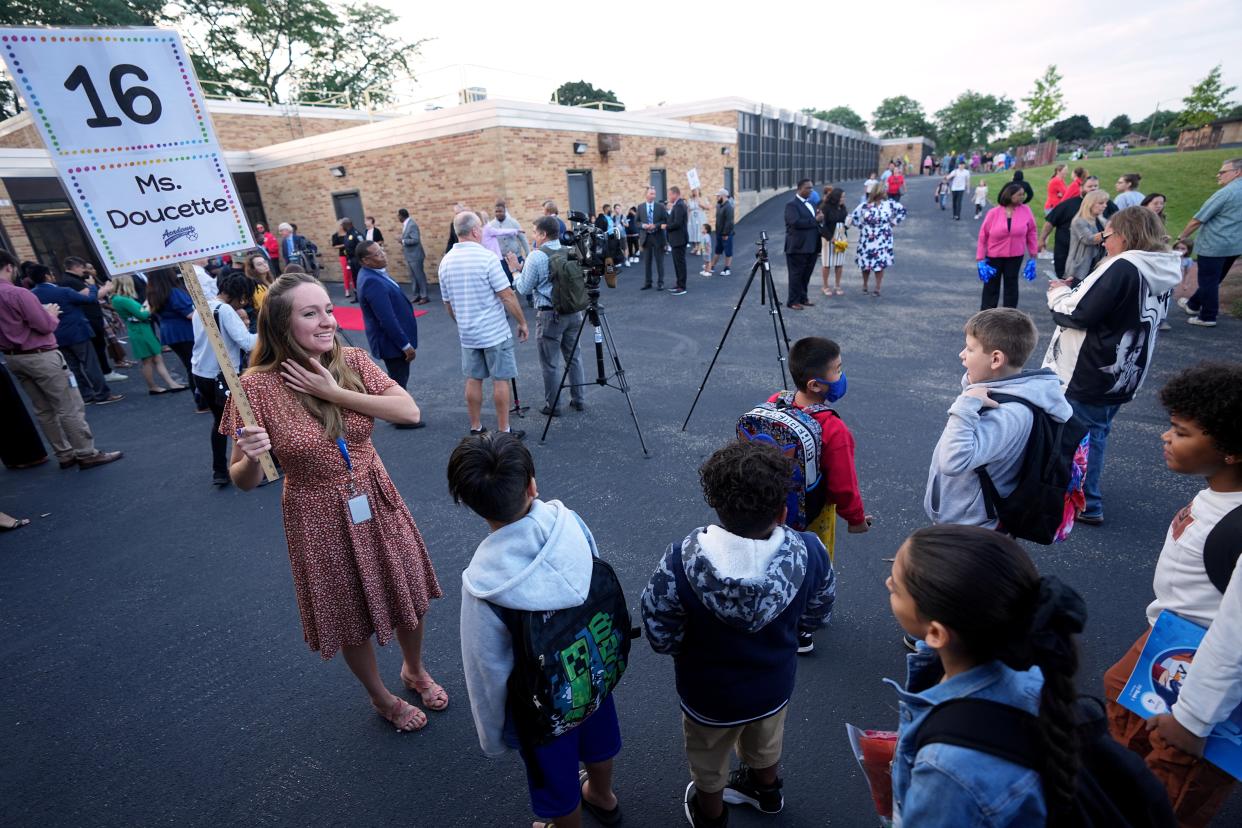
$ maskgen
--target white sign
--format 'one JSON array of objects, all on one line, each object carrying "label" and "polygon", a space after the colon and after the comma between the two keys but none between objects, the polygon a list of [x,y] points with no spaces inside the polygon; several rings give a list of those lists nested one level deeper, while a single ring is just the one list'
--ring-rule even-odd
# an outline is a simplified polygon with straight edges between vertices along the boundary
[{"label": "white sign", "polygon": [[85,226],[107,271],[114,274],[157,267],[254,246],[246,217],[213,130],[202,93],[179,35],[174,31],[149,28],[99,29],[0,28],[0,51],[35,123],[81,222]]},{"label": "white sign", "polygon": [[690,189],[700,189],[701,186],[697,168],[692,168],[686,172],[687,178]]}]

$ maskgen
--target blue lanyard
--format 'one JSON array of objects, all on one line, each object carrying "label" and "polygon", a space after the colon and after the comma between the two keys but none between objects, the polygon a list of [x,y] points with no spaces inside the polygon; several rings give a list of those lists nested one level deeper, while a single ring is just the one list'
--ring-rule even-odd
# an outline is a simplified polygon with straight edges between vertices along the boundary
[{"label": "blue lanyard", "polygon": [[338,449],[348,469],[352,473],[353,469],[351,460],[344,438],[337,438],[335,442]]}]

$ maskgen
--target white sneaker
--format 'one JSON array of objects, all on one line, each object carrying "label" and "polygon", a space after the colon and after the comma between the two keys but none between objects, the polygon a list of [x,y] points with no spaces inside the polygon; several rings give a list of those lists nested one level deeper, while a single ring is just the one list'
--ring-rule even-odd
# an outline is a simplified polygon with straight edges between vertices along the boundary
[{"label": "white sneaker", "polygon": [[1189,315],[1198,317],[1198,312],[1189,307],[1189,297],[1182,297],[1177,300],[1177,305],[1185,311]]},{"label": "white sneaker", "polygon": [[1216,321],[1204,321],[1197,315],[1191,317],[1187,320],[1188,324],[1205,327],[1216,327]]},{"label": "white sneaker", "polygon": [[727,266],[721,273],[722,276],[727,276],[731,275],[731,271]]},{"label": "white sneaker", "polygon": [[709,277],[713,275],[713,272],[705,269],[701,271],[699,275],[706,277]]},{"label": "white sneaker", "polygon": [[127,380],[129,376],[113,371],[104,376],[105,381],[110,382],[118,382]]}]

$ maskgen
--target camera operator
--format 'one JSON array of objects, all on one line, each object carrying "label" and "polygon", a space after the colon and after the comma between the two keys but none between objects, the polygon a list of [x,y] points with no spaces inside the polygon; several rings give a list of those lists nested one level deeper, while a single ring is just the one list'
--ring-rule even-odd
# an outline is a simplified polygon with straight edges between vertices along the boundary
[{"label": "camera operator", "polygon": [[583,392],[584,374],[579,350],[575,341],[582,319],[582,312],[560,315],[554,310],[550,269],[550,257],[568,255],[560,243],[560,224],[556,216],[547,215],[535,222],[533,236],[536,245],[522,264],[511,251],[507,256],[507,263],[514,276],[515,291],[522,295],[533,293],[536,312],[536,335],[546,403],[541,412],[545,416],[560,416],[560,410],[553,407],[559,388],[560,377],[559,356],[563,356],[569,366],[571,409],[584,411]]}]

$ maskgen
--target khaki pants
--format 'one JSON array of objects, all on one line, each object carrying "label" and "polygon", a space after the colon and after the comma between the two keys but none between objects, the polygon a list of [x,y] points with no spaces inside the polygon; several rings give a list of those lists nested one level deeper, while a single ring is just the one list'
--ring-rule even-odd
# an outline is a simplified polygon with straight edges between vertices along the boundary
[{"label": "khaki pants", "polygon": [[686,753],[695,787],[706,793],[715,793],[724,789],[728,780],[732,752],[735,747],[742,762],[755,769],[765,769],[776,765],[780,760],[783,748],[784,727],[788,705],[772,716],[735,727],[711,727],[703,725],[683,714],[683,727]]},{"label": "khaki pants", "polygon": [[77,389],[70,381],[72,375],[61,352],[57,349],[34,354],[7,355],[6,360],[12,374],[17,377],[29,397],[46,438],[61,462],[93,455],[96,451],[91,430],[85,418],[83,400]]},{"label": "khaki pants", "polygon": [[1146,730],[1146,721],[1116,702],[1136,665],[1149,635],[1149,629],[1133,645],[1124,657],[1105,673],[1104,680],[1110,732],[1119,743],[1143,757],[1148,767],[1165,787],[1181,828],[1200,828],[1207,825],[1228,796],[1234,783],[1233,778],[1204,759],[1187,754],[1168,743],[1158,732]]}]

